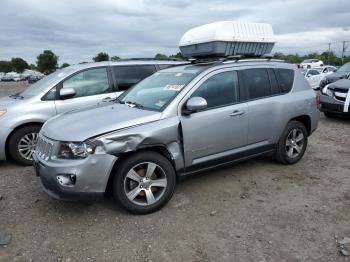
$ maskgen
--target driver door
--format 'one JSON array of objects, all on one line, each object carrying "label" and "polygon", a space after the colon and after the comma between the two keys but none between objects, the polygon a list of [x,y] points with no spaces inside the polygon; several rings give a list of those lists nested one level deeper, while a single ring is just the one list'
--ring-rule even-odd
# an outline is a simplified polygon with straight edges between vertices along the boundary
[{"label": "driver door", "polygon": [[66,99],[59,99],[55,100],[55,104],[57,113],[58,114],[76,109],[90,106],[98,104],[98,103],[107,102],[116,98],[117,96],[116,92],[114,92],[113,87],[110,80],[109,80],[107,68],[105,67],[101,67],[97,68],[91,68],[77,73],[69,77],[59,84],[59,89],[69,88],[73,88],[76,93],[73,97]]},{"label": "driver door", "polygon": [[234,150],[246,145],[247,141],[248,127],[248,116],[247,103],[239,103],[239,89],[237,71],[222,71],[218,73],[213,73],[199,82],[193,93],[184,100],[186,101],[192,97],[202,97],[206,99],[207,103],[207,109],[187,115],[182,114],[180,117],[182,126],[184,148],[185,154],[185,162],[186,168],[191,167],[197,167],[203,164],[208,164],[208,160],[219,160],[232,154]]}]

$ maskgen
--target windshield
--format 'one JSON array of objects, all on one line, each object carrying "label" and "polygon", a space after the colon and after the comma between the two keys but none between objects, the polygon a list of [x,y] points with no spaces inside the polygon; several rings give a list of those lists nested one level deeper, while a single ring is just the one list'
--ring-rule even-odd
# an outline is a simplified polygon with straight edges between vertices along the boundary
[{"label": "windshield", "polygon": [[192,73],[172,72],[158,72],[145,79],[124,93],[119,97],[120,102],[125,103],[129,103],[134,104],[140,108],[158,111],[162,111],[190,81],[194,78],[196,74]]},{"label": "windshield", "polygon": [[345,64],[336,71],[340,72],[350,72],[350,63],[347,63]]},{"label": "windshield", "polygon": [[26,97],[31,97],[35,96],[39,94],[49,87],[53,82],[59,79],[61,79],[65,77],[70,73],[71,69],[66,68],[68,69],[63,69],[55,71],[56,72],[49,74],[51,75],[46,76],[37,82],[31,85],[19,95]]}]

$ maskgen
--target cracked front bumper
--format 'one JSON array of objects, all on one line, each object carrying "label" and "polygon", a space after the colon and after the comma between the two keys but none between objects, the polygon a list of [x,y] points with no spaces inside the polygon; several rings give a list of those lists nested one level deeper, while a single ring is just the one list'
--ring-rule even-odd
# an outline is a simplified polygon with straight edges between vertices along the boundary
[{"label": "cracked front bumper", "polygon": [[[34,161],[33,162],[35,173],[39,177],[40,183],[44,191],[50,196],[58,200],[66,201],[90,203],[96,202],[102,198],[105,192],[109,178],[115,162],[117,158],[111,155],[89,155],[86,159],[78,160],[54,160],[44,161],[35,154],[33,156]],[[74,185],[65,186],[61,185],[56,177],[60,175],[74,175],[76,180]]]}]

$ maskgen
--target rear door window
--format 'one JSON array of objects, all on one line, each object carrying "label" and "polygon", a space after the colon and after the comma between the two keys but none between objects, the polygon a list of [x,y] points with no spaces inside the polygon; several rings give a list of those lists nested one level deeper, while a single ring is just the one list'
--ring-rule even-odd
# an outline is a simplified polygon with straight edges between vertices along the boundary
[{"label": "rear door window", "polygon": [[155,72],[156,72],[156,69],[154,65],[143,65],[139,66],[115,66],[113,67],[113,71],[118,87],[118,91],[123,91],[128,89],[145,78],[151,75]]},{"label": "rear door window", "polygon": [[242,70],[241,74],[239,75],[244,78],[240,80],[242,80],[243,81],[244,85],[248,92],[248,98],[251,99],[255,99],[263,97],[267,97],[272,95],[271,87],[268,73],[267,69],[261,68],[255,68],[257,69],[252,69]]},{"label": "rear door window", "polygon": [[275,69],[276,74],[278,82],[280,88],[283,93],[288,93],[292,88],[294,80],[294,70],[290,69]]}]

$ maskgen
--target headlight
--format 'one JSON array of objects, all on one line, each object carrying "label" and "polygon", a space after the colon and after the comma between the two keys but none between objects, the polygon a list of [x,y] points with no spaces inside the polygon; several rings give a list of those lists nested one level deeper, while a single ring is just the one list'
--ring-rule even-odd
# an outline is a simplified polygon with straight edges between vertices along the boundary
[{"label": "headlight", "polygon": [[7,111],[8,110],[0,110],[0,117],[4,115]]},{"label": "headlight", "polygon": [[333,97],[333,93],[332,90],[330,90],[328,89],[328,85],[327,85],[322,89],[322,93],[325,95],[329,95],[327,96]]},{"label": "headlight", "polygon": [[57,158],[62,159],[82,159],[86,158],[89,154],[93,154],[95,149],[93,145],[91,145],[81,142],[61,142],[60,144],[59,151],[57,157]]}]

